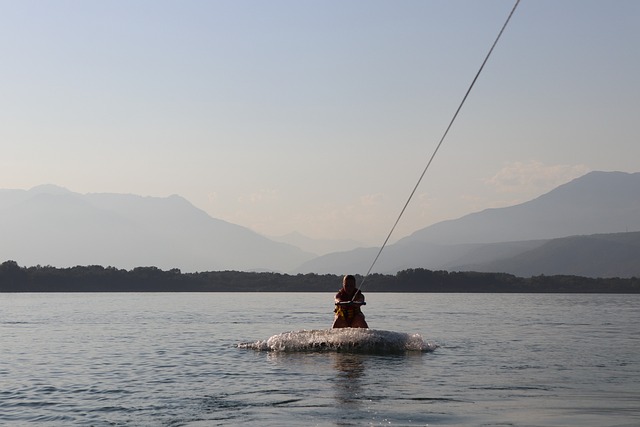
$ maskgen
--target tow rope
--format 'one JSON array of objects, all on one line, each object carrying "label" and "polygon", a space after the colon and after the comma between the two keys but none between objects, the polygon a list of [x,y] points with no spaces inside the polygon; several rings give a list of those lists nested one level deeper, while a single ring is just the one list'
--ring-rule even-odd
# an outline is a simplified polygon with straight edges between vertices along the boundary
[{"label": "tow rope", "polygon": [[466,100],[498,42],[521,0],[516,0],[514,5],[485,58],[467,90],[459,105],[431,156],[428,162],[400,212],[396,220],[379,250],[372,263],[360,284],[358,290],[362,289],[365,282],[379,258],[405,211],[437,153],[444,141],[463,106]]}]

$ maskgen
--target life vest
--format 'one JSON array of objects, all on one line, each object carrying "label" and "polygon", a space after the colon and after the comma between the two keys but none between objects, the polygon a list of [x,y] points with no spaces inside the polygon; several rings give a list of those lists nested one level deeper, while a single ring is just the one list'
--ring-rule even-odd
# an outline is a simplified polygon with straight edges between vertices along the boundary
[{"label": "life vest", "polygon": [[349,306],[341,305],[337,305],[334,311],[339,317],[347,321],[352,320],[357,314],[361,313],[360,306],[355,304]]}]

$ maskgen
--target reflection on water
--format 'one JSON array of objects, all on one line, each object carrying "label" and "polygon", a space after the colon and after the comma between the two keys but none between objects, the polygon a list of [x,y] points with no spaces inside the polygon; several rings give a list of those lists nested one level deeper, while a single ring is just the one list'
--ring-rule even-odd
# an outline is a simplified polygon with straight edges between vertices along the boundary
[{"label": "reflection on water", "polygon": [[331,353],[332,362],[337,374],[334,383],[334,394],[337,408],[346,411],[352,411],[359,408],[362,404],[362,378],[365,372],[365,365],[363,359],[364,355],[356,353]]}]

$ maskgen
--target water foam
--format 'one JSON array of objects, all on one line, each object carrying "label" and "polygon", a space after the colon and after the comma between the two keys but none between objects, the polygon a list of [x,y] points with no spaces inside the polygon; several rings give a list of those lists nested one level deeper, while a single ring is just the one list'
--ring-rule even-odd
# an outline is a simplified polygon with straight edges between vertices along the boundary
[{"label": "water foam", "polygon": [[410,334],[398,332],[357,328],[340,328],[338,329],[312,330],[289,331],[275,335],[265,340],[237,344],[239,348],[253,349],[259,351],[297,352],[302,351],[349,351],[372,352],[397,352],[408,351],[429,352],[438,348],[435,343],[426,342],[419,334]]}]

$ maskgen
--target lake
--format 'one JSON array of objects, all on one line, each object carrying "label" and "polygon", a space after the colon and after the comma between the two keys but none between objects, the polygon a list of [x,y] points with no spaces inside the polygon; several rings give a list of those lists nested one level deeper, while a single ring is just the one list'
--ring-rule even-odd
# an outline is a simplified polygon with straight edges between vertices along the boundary
[{"label": "lake", "polygon": [[237,347],[239,343],[259,341],[287,331],[328,329],[333,319],[333,293],[190,293],[0,294],[0,425],[182,426],[220,426],[243,425],[284,426],[436,425],[591,426],[640,426],[640,295],[526,294],[416,294],[366,293],[367,303],[364,309],[370,329],[421,335],[426,342],[439,346],[433,351],[379,352],[321,351],[260,351]]}]

